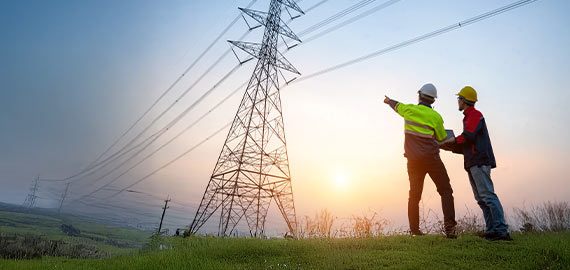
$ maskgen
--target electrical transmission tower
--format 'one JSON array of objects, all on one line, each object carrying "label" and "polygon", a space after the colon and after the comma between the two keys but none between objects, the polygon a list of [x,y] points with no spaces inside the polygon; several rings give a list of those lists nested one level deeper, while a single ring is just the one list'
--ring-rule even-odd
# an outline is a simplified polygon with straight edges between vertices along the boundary
[{"label": "electrical transmission tower", "polygon": [[61,210],[64,202],[67,196],[70,184],[71,184],[71,182],[67,182],[66,185],[64,192],[63,192],[61,197],[60,202],[58,209],[58,213],[61,213]]},{"label": "electrical transmission tower", "polygon": [[29,209],[34,208],[36,203],[36,199],[39,197],[36,194],[38,189],[39,177],[38,175],[34,180],[31,189],[30,187],[30,192],[26,198],[23,204],[23,206]]},{"label": "electrical transmission tower", "polygon": [[292,10],[299,14],[304,14],[294,0],[271,0],[268,13],[248,9],[240,8],[241,11],[265,27],[262,44],[237,41],[229,41],[232,46],[240,49],[258,60],[232,124],[194,219],[189,228],[189,233],[194,234],[219,210],[218,236],[232,235],[240,221],[245,218],[252,237],[264,236],[264,229],[267,213],[272,200],[276,203],[288,227],[289,233],[295,236],[297,232],[297,224],[286,144],[279,87],[281,78],[286,81],[281,70],[285,70],[292,73],[300,74],[283,56],[277,49],[280,35],[301,42],[298,38],[281,19],[281,12]]}]

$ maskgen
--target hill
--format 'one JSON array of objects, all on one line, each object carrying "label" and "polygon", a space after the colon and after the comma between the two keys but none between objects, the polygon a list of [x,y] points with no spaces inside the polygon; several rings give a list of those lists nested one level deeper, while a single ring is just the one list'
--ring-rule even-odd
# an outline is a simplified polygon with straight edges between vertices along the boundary
[{"label": "hill", "polygon": [[[0,236],[13,241],[14,236],[21,236],[25,237],[34,241],[56,241],[68,244],[83,245],[90,246],[107,254],[112,255],[129,253],[140,249],[144,244],[148,242],[151,233],[132,228],[115,226],[109,225],[89,217],[66,214],[60,214],[50,209],[28,209],[15,205],[0,203]],[[67,227],[67,231],[61,227]],[[71,234],[70,230],[76,232]]]},{"label": "hill", "polygon": [[515,234],[513,242],[492,242],[470,235],[461,235],[458,239],[452,240],[435,235],[419,237],[399,236],[359,239],[318,239],[296,240],[279,239],[209,238],[198,237],[190,238],[171,238],[155,239],[149,248],[134,254],[124,255],[102,260],[82,259],[44,258],[39,260],[19,261],[0,260],[0,268],[5,269],[376,269],[381,268],[398,269],[567,269],[570,265],[570,232],[562,233],[524,234]]}]

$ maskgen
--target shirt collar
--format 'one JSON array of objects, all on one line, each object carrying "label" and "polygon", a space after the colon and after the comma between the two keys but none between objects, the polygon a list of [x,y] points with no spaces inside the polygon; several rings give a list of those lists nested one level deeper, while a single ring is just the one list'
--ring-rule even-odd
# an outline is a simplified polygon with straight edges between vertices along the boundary
[{"label": "shirt collar", "polygon": [[429,104],[424,102],[419,102],[419,105],[423,105],[428,107],[431,108],[433,107]]}]

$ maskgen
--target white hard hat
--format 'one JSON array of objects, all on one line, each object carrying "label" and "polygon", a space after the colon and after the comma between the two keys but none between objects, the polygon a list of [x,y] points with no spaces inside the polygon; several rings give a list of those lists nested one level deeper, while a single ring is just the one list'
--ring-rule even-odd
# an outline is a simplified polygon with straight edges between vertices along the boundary
[{"label": "white hard hat", "polygon": [[437,98],[437,91],[436,87],[432,84],[430,83],[426,83],[428,84],[424,84],[419,90],[418,93],[434,98]]}]

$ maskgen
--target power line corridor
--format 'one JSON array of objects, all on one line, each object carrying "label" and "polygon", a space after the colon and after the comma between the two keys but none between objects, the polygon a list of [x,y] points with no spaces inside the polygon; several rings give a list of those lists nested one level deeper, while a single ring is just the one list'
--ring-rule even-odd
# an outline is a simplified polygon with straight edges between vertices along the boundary
[{"label": "power line corridor", "polygon": [[[295,34],[284,21],[282,16],[289,15],[288,22],[294,23],[300,16],[326,6],[327,0],[317,1],[304,10],[294,0],[271,0],[269,13],[250,9],[258,0],[252,0],[240,12],[202,52],[151,104],[141,115],[88,165],[76,173],[61,179],[43,179],[37,176],[23,205],[31,208],[36,206],[38,199],[58,201],[59,210],[65,212],[77,202],[86,207],[125,212],[148,219],[158,219],[157,214],[133,210],[141,201],[130,207],[106,203],[122,194],[125,201],[134,200],[125,195],[147,196],[149,200],[163,202],[168,199],[169,205],[151,204],[145,205],[146,210],[154,207],[165,209],[162,213],[166,225],[189,227],[188,233],[198,233],[214,213],[220,212],[219,221],[214,225],[220,236],[233,235],[238,224],[244,220],[248,226],[250,235],[255,237],[264,236],[266,218],[270,203],[273,199],[287,225],[288,234],[295,235],[298,224],[295,212],[292,186],[294,182],[290,175],[280,97],[280,92],[292,86],[375,58],[466,27],[530,4],[538,0],[522,0],[482,13],[413,37],[386,47],[302,75],[283,57],[287,52],[363,19],[396,4],[407,2],[399,0],[385,1],[372,6],[375,0],[363,0],[337,12]],[[202,200],[193,197],[192,205],[151,192],[133,189],[142,182],[150,180],[158,173],[191,153],[223,132],[228,134]],[[203,138],[193,138],[194,144],[165,162],[155,165],[146,175],[132,179],[124,176],[140,167],[159,152],[179,139],[231,99],[246,90],[235,117],[231,122],[219,124],[213,132]],[[233,51],[237,55],[235,49],[244,50],[248,56],[245,60],[236,60],[236,64],[179,113],[164,125],[158,126],[159,120],[167,118],[172,110]],[[239,20],[245,20],[244,16],[248,16],[260,26],[250,26],[237,40],[231,42],[232,48],[224,51],[200,75],[191,72],[222,39]],[[151,111],[157,109],[160,102],[171,93],[188,75],[195,75],[193,83],[155,116],[151,118]],[[231,87],[224,84],[239,69],[254,62],[258,61],[251,78],[238,86]],[[217,90],[230,88],[230,92],[201,114],[194,113],[194,109]],[[243,40],[253,31],[262,31],[260,25],[265,27],[263,44],[248,43]],[[196,115],[196,119],[173,135],[173,128],[190,115]],[[277,48],[285,48],[286,52],[280,53]],[[288,80],[283,71],[294,78]],[[145,119],[150,119],[149,124],[142,125]],[[142,128],[138,133],[134,133],[136,127]],[[206,179],[192,179],[201,182]]]}]

